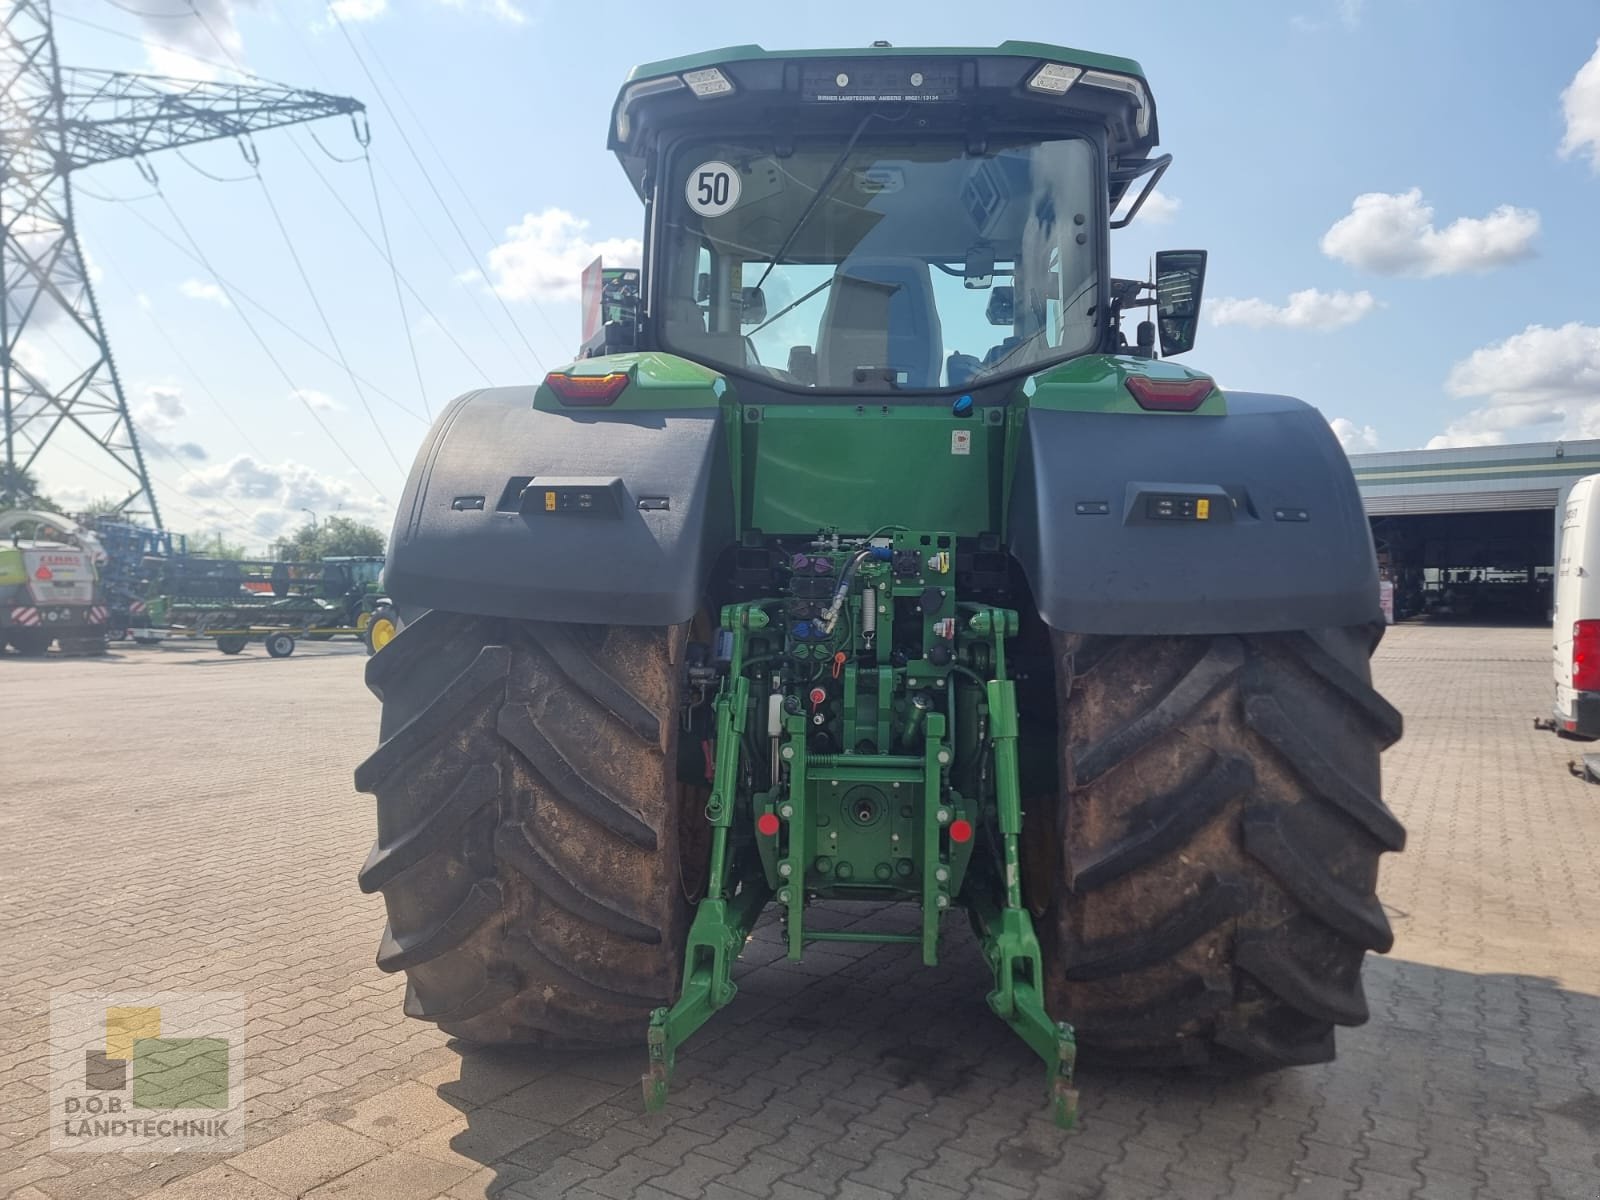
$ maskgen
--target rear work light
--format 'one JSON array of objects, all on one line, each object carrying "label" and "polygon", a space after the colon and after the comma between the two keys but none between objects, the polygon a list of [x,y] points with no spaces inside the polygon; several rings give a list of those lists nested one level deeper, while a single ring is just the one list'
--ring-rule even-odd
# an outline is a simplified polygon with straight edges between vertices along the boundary
[{"label": "rear work light", "polygon": [[1051,95],[1064,95],[1084,72],[1081,68],[1058,63],[1046,63],[1037,70],[1029,80],[1027,86],[1031,90]]},{"label": "rear work light", "polygon": [[1581,620],[1574,623],[1573,631],[1572,658],[1572,688],[1577,691],[1600,691],[1600,620]]},{"label": "rear work light", "polygon": [[697,98],[705,99],[730,93],[734,90],[732,84],[719,69],[713,67],[684,73],[682,77]]},{"label": "rear work light", "polygon": [[564,372],[549,372],[544,382],[554,392],[561,403],[566,406],[604,406],[612,404],[625,389],[630,381],[627,372],[614,372],[602,375],[575,375]]},{"label": "rear work light", "polygon": [[1151,107],[1147,89],[1140,79],[1123,74],[1097,70],[1087,70],[1082,73],[1078,80],[1082,85],[1123,92],[1132,98],[1136,107],[1135,126],[1137,135],[1142,138],[1148,135],[1151,117]]},{"label": "rear work light", "polygon": [[1133,374],[1126,379],[1126,386],[1141,408],[1152,411],[1192,412],[1200,406],[1216,387],[1214,381],[1208,377],[1173,380],[1160,380]]}]

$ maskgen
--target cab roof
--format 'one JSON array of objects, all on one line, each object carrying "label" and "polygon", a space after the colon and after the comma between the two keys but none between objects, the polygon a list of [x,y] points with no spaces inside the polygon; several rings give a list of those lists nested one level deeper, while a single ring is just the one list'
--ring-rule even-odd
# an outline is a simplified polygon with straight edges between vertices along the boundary
[{"label": "cab roof", "polygon": [[900,47],[887,45],[849,48],[769,51],[757,44],[737,45],[640,65],[632,68],[627,83],[739,61],[866,57],[961,57],[1002,56],[1044,60],[1132,75],[1144,80],[1143,68],[1134,60],[1041,42],[1007,40],[994,47]]},{"label": "cab roof", "polygon": [[[657,138],[671,131],[717,124],[769,130],[819,129],[854,121],[864,102],[920,99],[927,114],[926,127],[965,123],[974,110],[990,121],[1031,120],[1043,115],[1104,125],[1114,171],[1146,161],[1159,140],[1154,103],[1141,66],[1134,60],[1040,42],[1007,40],[994,47],[903,47],[886,45],[770,51],[756,44],[733,46],[640,65],[631,71],[614,104],[608,141],[639,193],[644,194],[646,160]],[[865,61],[881,64],[875,71],[846,65]],[[905,94],[927,77],[920,95]]]}]

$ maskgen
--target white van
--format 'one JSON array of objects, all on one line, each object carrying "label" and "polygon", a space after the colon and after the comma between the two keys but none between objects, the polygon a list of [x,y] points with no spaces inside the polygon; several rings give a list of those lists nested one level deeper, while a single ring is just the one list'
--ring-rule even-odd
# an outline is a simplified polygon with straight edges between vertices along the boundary
[{"label": "white van", "polygon": [[1553,637],[1556,731],[1583,738],[1600,738],[1600,474],[1577,479],[1569,494],[1563,515],[1554,594]]}]

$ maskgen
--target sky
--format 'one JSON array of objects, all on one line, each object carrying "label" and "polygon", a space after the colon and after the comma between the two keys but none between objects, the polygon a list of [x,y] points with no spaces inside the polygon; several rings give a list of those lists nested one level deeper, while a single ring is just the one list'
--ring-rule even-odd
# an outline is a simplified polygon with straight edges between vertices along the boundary
[{"label": "sky", "polygon": [[[612,101],[635,63],[750,41],[772,48],[1047,41],[1135,58],[1146,68],[1172,166],[1152,204],[1113,241],[1113,271],[1141,277],[1155,249],[1200,247],[1211,251],[1200,340],[1184,360],[1231,388],[1291,393],[1319,407],[1351,453],[1600,435],[1600,8],[1590,0],[1552,0],[1537,7],[1454,0],[1156,0],[1138,7],[990,0],[979,9],[947,0],[789,5],[441,0],[287,0],[56,0],[57,40],[63,64],[225,80],[254,76],[360,99],[368,106],[369,158],[346,117],[256,135],[259,176],[232,141],[153,155],[84,169],[73,177],[80,239],[168,527],[261,547],[302,523],[340,513],[386,527],[433,413],[473,386],[530,382],[571,357],[579,339],[578,272],[597,254],[618,263],[638,254],[642,210],[604,142]],[[118,492],[117,470],[83,442],[62,441],[37,464],[45,490],[69,507]],[[68,368],[48,342],[31,350],[47,374]]]}]

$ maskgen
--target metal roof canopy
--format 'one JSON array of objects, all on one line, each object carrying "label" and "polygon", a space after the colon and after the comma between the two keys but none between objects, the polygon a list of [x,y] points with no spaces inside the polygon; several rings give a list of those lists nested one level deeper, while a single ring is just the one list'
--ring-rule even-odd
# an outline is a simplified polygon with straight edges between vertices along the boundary
[{"label": "metal roof canopy", "polygon": [[1592,439],[1356,454],[1349,456],[1369,516],[1485,511],[1554,509],[1573,482],[1584,475],[1600,473],[1600,439]]}]

